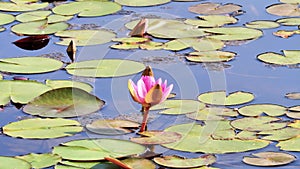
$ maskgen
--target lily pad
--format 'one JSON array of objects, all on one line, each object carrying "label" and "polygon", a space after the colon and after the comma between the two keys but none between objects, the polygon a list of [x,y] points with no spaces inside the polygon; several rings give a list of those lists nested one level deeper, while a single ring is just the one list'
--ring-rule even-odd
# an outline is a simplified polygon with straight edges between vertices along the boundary
[{"label": "lily pad", "polygon": [[[102,161],[98,162],[98,161],[93,162],[91,161],[70,161],[64,160],[59,163],[64,164],[64,167],[67,169],[84,169],[82,168],[91,169],[118,169],[120,168],[116,165],[108,162]],[[71,168],[66,168],[69,167]]]},{"label": "lily pad", "polygon": [[294,121],[292,122],[294,123],[291,123],[288,125],[294,128],[300,129],[300,120],[296,120]]},{"label": "lily pad", "polygon": [[137,143],[146,145],[163,144],[171,143],[177,141],[181,138],[181,135],[175,132],[157,131],[146,131],[139,133],[142,137],[132,137],[130,140]]},{"label": "lily pad", "polygon": [[7,30],[6,29],[2,27],[0,27],[0,32]]},{"label": "lily pad", "polygon": [[44,8],[48,6],[48,2],[40,3],[21,3],[5,2],[0,2],[0,10],[5,11],[16,12],[31,11]]},{"label": "lily pad", "polygon": [[67,72],[70,74],[79,76],[90,77],[112,77],[125,76],[137,73],[145,69],[145,65],[141,63],[129,60],[113,59],[103,59],[101,60],[93,60],[78,62],[70,64],[66,67]]},{"label": "lily pad", "polygon": [[286,113],[287,116],[291,118],[298,119],[300,119],[300,106],[294,106],[289,108],[289,112]]},{"label": "lily pad", "polygon": [[237,105],[246,103],[251,101],[254,99],[254,95],[252,93],[240,91],[234,92],[226,96],[226,91],[210,91],[212,92],[203,93],[198,96],[198,100],[207,104],[218,105],[228,105],[226,106],[233,105]]},{"label": "lily pad", "polygon": [[48,16],[53,12],[46,10],[41,10],[39,11],[33,11],[22,13],[16,16],[16,20],[20,21],[21,22],[30,22],[34,21],[43,20],[47,19],[47,15]]},{"label": "lily pad", "polygon": [[13,15],[4,13],[0,13],[0,25],[4,25],[12,22],[16,19],[15,18]]},{"label": "lily pad", "polygon": [[288,26],[296,26],[300,25],[300,18],[296,17],[287,17],[289,18],[284,18],[276,20],[276,22],[280,23],[281,25]]},{"label": "lily pad", "polygon": [[69,87],[65,88],[60,88],[51,90],[37,97],[26,105],[23,110],[25,112],[32,115],[36,115],[44,117],[75,117],[84,115],[89,114],[95,112],[100,109],[105,103],[104,101],[89,93],[81,89]]},{"label": "lily pad", "polygon": [[52,88],[52,89],[56,89],[60,88],[69,87],[78,88],[83,90],[87,92],[91,92],[93,89],[93,88],[90,84],[82,82],[77,81],[65,80],[52,80],[48,79],[47,81],[46,79],[46,85]]},{"label": "lily pad", "polygon": [[203,166],[209,165],[215,162],[216,161],[216,157],[214,155],[208,154],[210,155],[203,155],[197,158],[188,158],[190,159],[180,157],[178,156],[172,156],[156,157],[153,159],[155,163],[159,164],[159,165],[171,168],[191,168]]},{"label": "lily pad", "polygon": [[258,55],[257,58],[259,60],[267,63],[281,65],[292,65],[299,64],[300,62],[300,50],[283,50],[283,55],[281,54],[276,53],[272,52],[263,53]]},{"label": "lily pad", "polygon": [[234,117],[238,116],[238,115],[237,111],[234,110],[229,108],[215,107],[207,107],[198,111],[198,112],[186,114],[187,117],[192,119],[205,121],[206,120],[225,120],[225,117]]},{"label": "lily pad", "polygon": [[266,6],[266,11],[271,14],[279,16],[300,16],[300,11],[298,5],[299,4],[290,4],[284,3],[280,3],[278,4],[274,4],[267,7]]},{"label": "lily pad", "polygon": [[268,166],[266,167],[275,166],[280,166],[288,164],[296,160],[296,157],[290,154],[281,152],[261,152],[257,153],[251,155],[254,157],[248,156],[247,156],[243,158],[243,162],[250,165],[259,166]]},{"label": "lily pad", "polygon": [[258,20],[254,21],[248,22],[244,25],[249,28],[262,29],[270,29],[279,27],[281,25],[278,23],[273,21],[263,20]]},{"label": "lily pad", "polygon": [[263,131],[259,132],[258,135],[262,135],[263,137],[261,138],[265,140],[280,141],[290,139],[299,135],[300,135],[300,129],[289,127],[284,128],[275,130],[271,130]]},{"label": "lily pad", "polygon": [[300,150],[300,145],[299,147],[300,141],[300,136],[299,136],[286,140],[282,141],[278,141],[280,142],[275,146],[280,147],[281,150],[290,151],[295,151],[299,152]]},{"label": "lily pad", "polygon": [[55,32],[55,36],[59,36],[60,37],[62,41],[58,42],[56,42],[56,44],[68,46],[71,40],[72,40],[75,42],[76,46],[83,46],[94,45],[103,44],[109,42],[115,37],[115,33],[105,30],[66,30],[64,31],[60,31],[56,33]]},{"label": "lily pad", "polygon": [[128,165],[129,166],[133,168],[131,169],[141,169],[139,168],[155,169],[156,167],[154,163],[150,160],[145,159],[133,158],[128,158],[120,161],[123,162],[123,163]]},{"label": "lily pad", "polygon": [[96,120],[91,123],[86,125],[86,128],[90,131],[98,134],[109,135],[120,135],[124,134],[131,133],[134,131],[130,129],[137,129],[140,125],[141,124],[132,121],[124,120],[115,120],[103,119],[99,119],[101,120]]},{"label": "lily pad", "polygon": [[300,93],[298,92],[294,92],[290,93],[287,93],[285,96],[286,98],[294,100],[300,100]]},{"label": "lily pad", "polygon": [[129,141],[124,140],[110,139],[88,139],[84,140],[74,140],[69,142],[63,143],[59,146],[55,146],[53,149],[53,154],[57,154],[63,158],[63,159],[81,161],[89,161],[102,160],[106,157],[111,157],[116,158],[139,154],[143,153],[147,149],[143,146]]},{"label": "lily pad", "polygon": [[55,14],[64,15],[73,15],[78,14],[79,17],[94,17],[107,15],[115,13],[121,10],[121,6],[118,4],[114,2],[94,1],[84,1],[80,2],[72,2],[60,5],[53,8],[52,10]]},{"label": "lily pad", "polygon": [[20,57],[16,58],[8,58],[0,59],[0,71],[5,72],[15,73],[30,74],[42,73],[54,71],[59,69],[63,66],[63,62],[54,59],[41,57]]},{"label": "lily pad", "polygon": [[18,166],[18,169],[31,169],[31,165],[27,162],[23,160],[16,158],[4,156],[0,156],[0,168],[3,169],[15,169],[15,166]]},{"label": "lily pad", "polygon": [[10,100],[15,103],[25,104],[41,94],[51,89],[51,88],[41,83],[35,82],[36,81],[18,80],[12,80],[14,81],[6,80],[0,80],[0,94],[1,92],[0,99],[0,105],[4,105],[9,104]]},{"label": "lily pad", "polygon": [[161,111],[160,110],[160,114],[170,114],[174,115],[183,114],[189,113],[198,112],[198,110],[203,109],[205,106],[205,104],[198,102],[200,101],[192,100],[166,100],[164,102],[151,107],[150,110],[157,110],[166,109]]},{"label": "lily pad", "polygon": [[188,61],[197,62],[224,62],[229,61],[235,58],[236,54],[237,53],[232,52],[222,51],[205,51],[201,52],[192,52],[187,55],[186,58]]},{"label": "lily pad", "polygon": [[279,105],[271,104],[252,104],[254,105],[250,105],[244,106],[238,109],[238,111],[241,115],[248,116],[258,116],[262,114],[263,113],[267,114],[269,116],[279,116],[283,115],[287,112],[287,108],[283,106]]},{"label": "lily pad", "polygon": [[80,125],[80,123],[74,120],[64,119],[60,118],[54,119],[48,119],[35,118],[31,119],[27,119],[15,122],[10,123],[6,125],[1,129],[3,129],[3,133],[12,137],[19,137],[29,139],[40,139],[57,138],[61,137],[70,136],[82,131],[83,128]]},{"label": "lily pad", "polygon": [[241,130],[254,131],[262,131],[279,129],[283,128],[287,126],[287,124],[286,122],[282,122],[281,123],[280,118],[278,118],[267,116],[261,116],[257,117],[246,117],[238,119],[232,121],[231,124],[233,127]]},{"label": "lily pad", "polygon": [[235,18],[231,16],[217,15],[208,15],[204,16],[198,16],[199,19],[186,19],[184,22],[187,24],[193,25],[201,27],[219,27],[228,24],[233,24],[237,22],[238,20]]},{"label": "lily pad", "polygon": [[257,39],[263,35],[262,31],[256,29],[241,27],[222,27],[220,28],[206,28],[202,30],[206,32],[206,33],[210,33],[214,34],[206,37],[210,38],[219,39],[219,40],[228,41],[247,40]]},{"label": "lily pad", "polygon": [[214,3],[206,2],[208,3],[203,3],[195,5],[189,7],[189,11],[194,13],[206,15],[214,15],[225,14],[235,12],[240,10],[241,8],[241,6],[236,4],[222,4]]},{"label": "lily pad", "polygon": [[67,29],[69,25],[67,23],[63,22],[49,24],[46,20],[41,20],[43,21],[39,21],[29,22],[17,24],[11,27],[11,31],[17,34],[22,35],[38,35],[51,34]]},{"label": "lily pad", "polygon": [[223,42],[220,40],[208,38],[179,38],[181,39],[176,39],[165,43],[164,49],[168,50],[172,50],[177,51],[184,49],[188,47],[192,47],[194,50],[199,51],[211,51],[221,49],[225,46]]},{"label": "lily pad", "polygon": [[127,6],[141,7],[148,6],[152,6],[164,4],[169,2],[172,0],[150,0],[152,1],[146,0],[116,0],[114,1],[122,5]]},{"label": "lily pad", "polygon": [[51,154],[38,154],[30,153],[30,154],[22,156],[17,156],[17,158],[24,160],[30,163],[33,169],[34,168],[44,168],[52,166],[56,164],[61,161],[61,157],[57,156],[59,155]]},{"label": "lily pad", "polygon": [[273,35],[278,36],[282,38],[288,38],[296,34],[300,34],[300,30],[277,30],[279,31],[273,32]]}]

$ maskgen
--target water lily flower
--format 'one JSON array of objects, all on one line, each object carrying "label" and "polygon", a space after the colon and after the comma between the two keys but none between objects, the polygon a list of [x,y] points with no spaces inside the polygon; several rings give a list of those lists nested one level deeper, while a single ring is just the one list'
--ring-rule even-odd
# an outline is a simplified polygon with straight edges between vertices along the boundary
[{"label": "water lily flower", "polygon": [[136,84],[130,79],[129,78],[128,84],[128,88],[132,97],[134,101],[139,103],[141,104],[143,108],[144,114],[142,125],[140,131],[140,132],[144,132],[148,117],[148,113],[151,106],[161,103],[166,100],[173,88],[173,84],[167,86],[167,81],[166,79],[163,83],[161,77],[157,80],[154,78],[151,67],[147,67],[143,73],[142,77],[138,80],[137,84]]}]

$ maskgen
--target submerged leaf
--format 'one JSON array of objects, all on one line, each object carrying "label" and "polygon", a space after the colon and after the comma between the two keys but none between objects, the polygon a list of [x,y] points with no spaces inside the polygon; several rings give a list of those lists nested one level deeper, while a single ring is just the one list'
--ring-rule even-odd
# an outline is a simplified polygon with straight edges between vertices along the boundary
[{"label": "submerged leaf", "polygon": [[157,157],[153,159],[155,163],[156,163],[163,166],[171,168],[191,168],[203,166],[209,165],[215,162],[216,161],[216,157],[213,155],[207,154],[209,155],[203,155],[197,158],[184,158],[177,156],[171,156]]},{"label": "submerged leaf", "polygon": [[23,49],[28,50],[37,50],[45,47],[49,43],[50,37],[47,35],[39,35],[35,36],[31,36],[24,38],[21,39],[14,42],[13,43],[17,46]]},{"label": "submerged leaf", "polygon": [[254,157],[248,156],[247,156],[243,158],[243,162],[250,165],[259,166],[268,166],[266,167],[275,166],[280,166],[288,164],[296,160],[296,157],[290,154],[281,152],[261,152],[257,153],[251,155]]}]

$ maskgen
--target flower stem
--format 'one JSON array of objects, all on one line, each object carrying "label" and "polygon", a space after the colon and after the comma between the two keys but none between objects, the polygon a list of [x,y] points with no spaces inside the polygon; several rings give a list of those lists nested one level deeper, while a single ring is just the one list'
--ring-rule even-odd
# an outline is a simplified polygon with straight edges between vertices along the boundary
[{"label": "flower stem", "polygon": [[143,119],[139,133],[140,132],[144,132],[146,129],[148,118],[149,111],[150,107],[143,107],[144,112],[143,113]]},{"label": "flower stem", "polygon": [[117,165],[123,169],[132,169],[132,168],[122,162],[117,159],[110,157],[105,157],[105,160],[109,161],[114,164]]}]

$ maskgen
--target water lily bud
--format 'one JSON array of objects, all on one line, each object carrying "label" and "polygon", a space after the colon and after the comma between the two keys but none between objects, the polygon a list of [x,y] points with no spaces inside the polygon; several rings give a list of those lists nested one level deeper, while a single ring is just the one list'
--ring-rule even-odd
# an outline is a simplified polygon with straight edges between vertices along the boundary
[{"label": "water lily bud", "polygon": [[144,71],[143,70],[142,76],[152,76],[153,78],[154,75],[151,67],[149,66],[147,66]]}]

